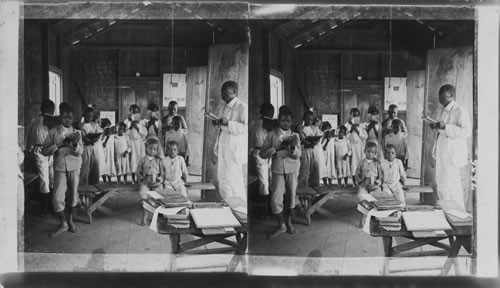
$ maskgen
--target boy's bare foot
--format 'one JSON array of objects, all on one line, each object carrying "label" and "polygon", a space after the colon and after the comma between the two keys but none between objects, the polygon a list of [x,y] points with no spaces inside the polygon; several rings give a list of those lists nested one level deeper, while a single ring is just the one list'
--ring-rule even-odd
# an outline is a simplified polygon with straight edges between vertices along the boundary
[{"label": "boy's bare foot", "polygon": [[287,228],[286,232],[290,234],[294,234],[296,233],[296,229],[294,227],[291,222],[289,224],[288,222],[286,226]]},{"label": "boy's bare foot", "polygon": [[72,233],[76,233],[80,230],[79,229],[74,223],[68,223],[69,228],[68,231]]},{"label": "boy's bare foot", "polygon": [[68,231],[69,228],[67,224],[65,223],[59,226],[57,230],[51,233],[50,233],[49,237],[52,238],[56,237],[61,234],[67,231]]},{"label": "boy's bare foot", "polygon": [[273,233],[268,236],[268,239],[272,239],[286,232],[287,232],[287,227],[285,225],[281,224],[277,230]]}]

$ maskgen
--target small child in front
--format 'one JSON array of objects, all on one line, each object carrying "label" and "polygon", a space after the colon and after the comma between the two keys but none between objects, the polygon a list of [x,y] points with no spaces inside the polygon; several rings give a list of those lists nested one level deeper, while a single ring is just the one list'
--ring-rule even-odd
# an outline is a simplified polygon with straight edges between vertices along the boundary
[{"label": "small child in front", "polygon": [[[141,202],[147,199],[147,191],[155,190],[162,186],[164,179],[165,171],[162,159],[159,154],[160,146],[158,139],[154,138],[150,138],[146,140],[146,155],[139,162],[137,169],[137,175],[140,186],[139,193],[141,198]],[[141,223],[144,227],[146,221],[147,215],[147,211],[144,209]]]},{"label": "small child in front", "polygon": [[172,118],[171,123],[171,129],[166,132],[164,138],[164,150],[167,155],[168,143],[173,141],[177,143],[177,151],[179,156],[183,157],[187,166],[189,162],[189,148],[187,135],[185,130],[181,129],[182,123],[182,119],[180,115],[177,115]]},{"label": "small child in front", "polygon": [[381,163],[381,168],[383,172],[382,185],[382,191],[392,195],[398,200],[406,204],[405,200],[405,196],[403,188],[405,185],[406,180],[406,176],[404,168],[401,160],[396,158],[396,148],[393,144],[389,144],[385,146],[385,159]]},{"label": "small child in front", "polygon": [[402,127],[402,123],[400,119],[393,119],[391,125],[392,131],[385,137],[384,142],[384,148],[388,145],[393,145],[395,150],[396,156],[397,159],[401,160],[405,169],[407,168],[407,165],[409,156],[409,152],[407,146],[407,138],[401,133]]},{"label": "small child in front", "polygon": [[300,164],[300,160],[301,152],[299,135],[290,129],[292,118],[292,112],[288,109],[283,109],[279,114],[279,121],[280,127],[270,132],[265,139],[259,154],[263,159],[267,159],[272,158],[271,167],[272,174],[271,187],[271,205],[272,213],[278,217],[279,225],[278,229],[268,237],[271,239],[286,232],[294,235],[295,229],[292,224],[292,209],[295,208],[295,203],[297,183]]},{"label": "small child in front", "polygon": [[56,230],[50,234],[51,239],[67,231],[74,233],[78,232],[78,228],[73,222],[73,212],[78,203],[78,191],[80,168],[82,164],[83,145],[80,132],[72,127],[74,115],[74,110],[70,105],[60,112],[62,124],[59,125],[50,130],[43,145],[42,154],[46,156],[54,155],[54,186],[53,207],[59,218],[60,224]]},{"label": "small child in front", "polygon": [[177,142],[173,141],[168,141],[166,147],[166,151],[167,157],[164,158],[165,177],[164,186],[165,184],[165,189],[173,191],[182,195],[187,198],[187,193],[185,185],[188,175],[188,171],[183,157],[178,154],[178,146]]},{"label": "small child in front", "polygon": [[359,200],[362,200],[360,196],[364,194],[372,193],[376,191],[380,192],[380,188],[382,183],[383,176],[383,172],[380,163],[377,158],[378,152],[378,147],[376,143],[372,142],[367,142],[365,148],[365,158],[360,162],[358,167],[356,171],[355,179],[358,186],[358,196]]}]

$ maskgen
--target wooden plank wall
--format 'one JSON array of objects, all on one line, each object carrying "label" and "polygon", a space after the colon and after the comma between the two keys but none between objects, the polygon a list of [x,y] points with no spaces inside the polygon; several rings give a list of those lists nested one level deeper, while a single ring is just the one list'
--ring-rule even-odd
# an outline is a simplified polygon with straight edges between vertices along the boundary
[{"label": "wooden plank wall", "polygon": [[[473,72],[473,47],[460,47],[462,48],[434,49],[428,51],[427,60],[426,82],[425,105],[424,105],[426,113],[432,117],[438,117],[437,113],[441,107],[438,101],[438,92],[440,87],[445,84],[453,84],[456,88],[456,101],[468,110],[471,123],[473,112]],[[423,182],[432,184],[435,190],[435,169],[431,167],[430,162],[432,155],[432,150],[436,135],[427,125],[424,125],[424,149],[422,165],[423,173]],[[470,164],[462,169],[462,183],[466,200],[466,206],[471,207],[471,191]],[[472,159],[472,137],[468,137],[469,159]],[[433,199],[427,199],[429,202]]]},{"label": "wooden plank wall", "polygon": [[[240,44],[216,45],[210,47],[209,52],[208,81],[207,88],[206,111],[218,113],[223,104],[220,90],[222,85],[225,81],[232,80],[237,82],[239,87],[238,92],[238,96],[243,102],[248,103],[248,79],[249,48],[247,43]],[[211,181],[218,186],[217,175],[217,160],[214,156],[214,147],[217,136],[215,127],[209,121],[205,121],[203,177],[204,181]],[[247,167],[242,167],[246,176]]]},{"label": "wooden plank wall", "polygon": [[187,84],[187,95],[189,95],[186,100],[186,121],[189,129],[188,140],[190,151],[190,160],[191,166],[188,167],[190,174],[197,175],[202,175],[203,151],[204,123],[204,115],[206,95],[207,73],[207,69],[206,65],[201,67],[188,67],[187,70],[186,80]]},{"label": "wooden plank wall", "polygon": [[407,75],[407,106],[412,108],[407,110],[406,124],[408,131],[408,142],[409,158],[408,165],[409,169],[406,171],[407,177],[417,178],[421,178],[421,163],[423,139],[422,137],[423,125],[421,118],[424,105],[425,81],[425,70],[418,71],[410,71]]}]

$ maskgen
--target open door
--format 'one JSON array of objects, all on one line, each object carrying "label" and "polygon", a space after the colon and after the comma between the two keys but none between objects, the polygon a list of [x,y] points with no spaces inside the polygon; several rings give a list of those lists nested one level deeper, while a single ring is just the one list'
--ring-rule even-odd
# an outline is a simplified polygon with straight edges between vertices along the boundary
[{"label": "open door", "polygon": [[423,123],[421,118],[424,107],[425,77],[425,70],[420,71],[409,71],[407,74],[407,107],[411,107],[411,109],[407,109],[406,124],[408,131],[408,149],[409,153],[408,168],[406,173],[409,178],[413,178],[420,179],[421,175],[421,166],[423,138],[422,139]]}]

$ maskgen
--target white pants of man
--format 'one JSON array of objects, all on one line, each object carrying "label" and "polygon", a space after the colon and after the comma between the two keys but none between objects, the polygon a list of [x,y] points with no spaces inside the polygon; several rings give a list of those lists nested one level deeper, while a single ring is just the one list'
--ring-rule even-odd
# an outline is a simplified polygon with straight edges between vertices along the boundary
[{"label": "white pants of man", "polygon": [[451,162],[450,155],[443,150],[445,145],[440,146],[438,141],[438,145],[436,148],[436,174],[435,181],[436,181],[438,200],[453,200],[461,207],[465,209],[463,190],[461,180],[461,172],[459,167],[455,167]]},{"label": "white pants of man", "polygon": [[262,195],[269,195],[269,178],[270,172],[269,174],[270,164],[271,159],[264,159],[259,156],[260,149],[255,149],[252,154],[255,162],[256,167],[256,171],[259,182],[259,194]]},{"label": "white pants of man", "polygon": [[53,156],[45,156],[41,153],[42,147],[40,146],[36,146],[33,151],[38,174],[40,181],[40,193],[49,193],[51,188],[53,188],[54,179],[53,160]]},{"label": "white pants of man", "polygon": [[[246,189],[246,185],[243,173],[244,162],[240,159],[243,156],[247,157],[246,147],[228,147],[230,134],[222,132],[220,136],[218,150],[218,170],[217,175],[219,183],[219,190],[220,196],[224,199],[230,197],[239,197],[245,201],[247,200]],[[231,149],[236,149],[241,151],[231,151]],[[243,153],[243,155],[239,155],[238,153]]]}]

